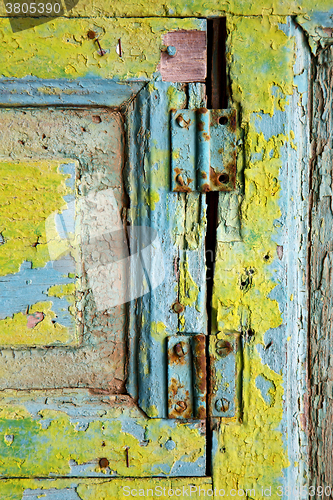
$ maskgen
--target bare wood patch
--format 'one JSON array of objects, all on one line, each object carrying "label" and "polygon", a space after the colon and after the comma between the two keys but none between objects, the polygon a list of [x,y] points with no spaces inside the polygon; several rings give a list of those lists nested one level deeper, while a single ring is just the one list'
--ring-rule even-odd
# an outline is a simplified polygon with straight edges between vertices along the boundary
[{"label": "bare wood patch", "polygon": [[[205,31],[189,30],[179,30],[170,32],[163,36],[163,43],[165,47],[161,54],[161,60],[158,68],[161,73],[163,81],[184,83],[193,82],[205,82],[207,73],[207,44]],[[169,53],[166,49],[170,46]]]}]

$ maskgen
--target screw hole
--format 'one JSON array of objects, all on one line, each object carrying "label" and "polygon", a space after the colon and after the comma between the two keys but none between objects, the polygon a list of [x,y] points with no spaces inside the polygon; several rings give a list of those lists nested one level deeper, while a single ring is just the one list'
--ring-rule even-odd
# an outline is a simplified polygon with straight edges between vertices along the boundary
[{"label": "screw hole", "polygon": [[224,183],[225,184],[229,182],[229,178],[228,174],[224,173],[223,173],[219,175],[218,179],[220,183]]},{"label": "screw hole", "polygon": [[268,261],[270,257],[267,253],[264,257],[265,260]]},{"label": "screw hole", "polygon": [[218,123],[221,125],[226,125],[228,122],[228,118],[225,116],[221,116],[220,118],[219,116]]}]

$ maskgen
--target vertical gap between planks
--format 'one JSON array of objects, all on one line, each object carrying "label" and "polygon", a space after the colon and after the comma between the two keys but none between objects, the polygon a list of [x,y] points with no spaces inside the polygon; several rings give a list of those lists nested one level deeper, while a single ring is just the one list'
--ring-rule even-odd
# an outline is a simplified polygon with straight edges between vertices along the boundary
[{"label": "vertical gap between planks", "polygon": [[[226,59],[226,38],[227,34],[226,25],[226,18],[207,19],[207,82],[206,86],[207,96],[207,105],[208,109],[223,109],[227,108],[228,99],[227,90]],[[214,278],[214,273],[216,253],[218,214],[219,192],[210,192],[206,194],[207,210],[206,259],[207,300],[206,304],[208,323],[208,335],[212,334],[212,318],[213,314],[212,307],[212,302]],[[212,421],[207,426],[207,475],[212,476]],[[210,373],[208,370],[207,384],[208,394],[210,393]],[[207,353],[207,358],[209,363],[209,352]],[[208,351],[209,341],[208,336],[207,347]]]}]

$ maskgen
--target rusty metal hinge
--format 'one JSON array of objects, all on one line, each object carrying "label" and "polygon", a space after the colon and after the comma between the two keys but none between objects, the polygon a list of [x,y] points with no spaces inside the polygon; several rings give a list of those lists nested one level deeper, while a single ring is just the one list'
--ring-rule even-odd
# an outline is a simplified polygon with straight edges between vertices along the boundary
[{"label": "rusty metal hinge", "polygon": [[171,115],[171,166],[172,170],[171,189],[175,192],[190,192],[195,191],[205,193],[211,191],[230,191],[235,188],[236,176],[236,109],[210,110],[203,108],[198,109],[188,109],[172,110]]},{"label": "rusty metal hinge", "polygon": [[[236,359],[239,341],[239,332],[219,333],[215,335],[190,334],[170,336],[167,340],[168,368],[168,417],[180,419],[203,419],[207,417],[224,417],[231,418],[236,416],[237,410],[237,397],[236,393],[237,377],[237,366]],[[208,412],[206,408],[207,392],[207,370],[209,370],[210,386],[208,397]],[[206,367],[206,339],[207,339],[209,358],[209,367]]]},{"label": "rusty metal hinge", "polygon": [[167,338],[168,352],[168,417],[182,419],[202,419],[206,418],[206,403],[207,395],[206,372],[206,336],[201,334],[190,334],[186,335],[181,335],[171,336]]},{"label": "rusty metal hinge", "polygon": [[237,396],[236,392],[237,370],[236,358],[238,349],[239,339],[239,332],[232,332],[230,333],[220,333],[209,336],[209,358],[210,380],[210,389],[208,397],[208,409],[210,417],[235,417],[237,410]]}]

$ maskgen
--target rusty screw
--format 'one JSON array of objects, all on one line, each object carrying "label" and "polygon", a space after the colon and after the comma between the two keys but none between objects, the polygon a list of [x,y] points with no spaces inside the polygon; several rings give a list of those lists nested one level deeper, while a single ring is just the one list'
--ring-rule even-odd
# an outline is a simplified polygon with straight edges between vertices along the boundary
[{"label": "rusty screw", "polygon": [[99,461],[99,466],[102,468],[107,468],[109,466],[109,462],[107,458],[101,458]]},{"label": "rusty screw", "polygon": [[191,122],[190,118],[187,122],[184,118],[182,114],[179,114],[176,119],[177,124],[182,128],[187,128],[187,130],[189,126]]},{"label": "rusty screw", "polygon": [[225,357],[230,354],[233,350],[233,349],[232,345],[228,342],[224,340],[218,340],[216,343],[215,348],[217,355],[222,356],[220,357]]},{"label": "rusty screw", "polygon": [[174,351],[177,356],[180,357],[184,357],[185,353],[183,349],[183,347],[181,343],[177,343],[174,347]]},{"label": "rusty screw", "polygon": [[183,401],[179,401],[177,402],[176,402],[175,406],[175,410],[179,413],[183,413],[187,408],[187,404]]},{"label": "rusty screw", "polygon": [[[179,314],[183,312],[185,308],[184,307],[184,306],[177,301],[172,305],[172,309],[175,313]],[[183,178],[182,180],[181,178],[182,182],[181,184],[184,185]],[[179,176],[178,174],[177,179]]]},{"label": "rusty screw", "polygon": [[99,48],[98,54],[102,57],[103,56],[106,54],[106,51],[102,49],[102,48],[98,39],[98,37],[97,33],[92,30],[89,30],[87,34],[87,37],[92,40],[94,40],[97,44]]},{"label": "rusty screw", "polygon": [[229,408],[230,404],[228,400],[224,398],[220,398],[222,399],[217,399],[215,403],[215,407],[217,411],[223,413],[221,412],[226,412]]}]

